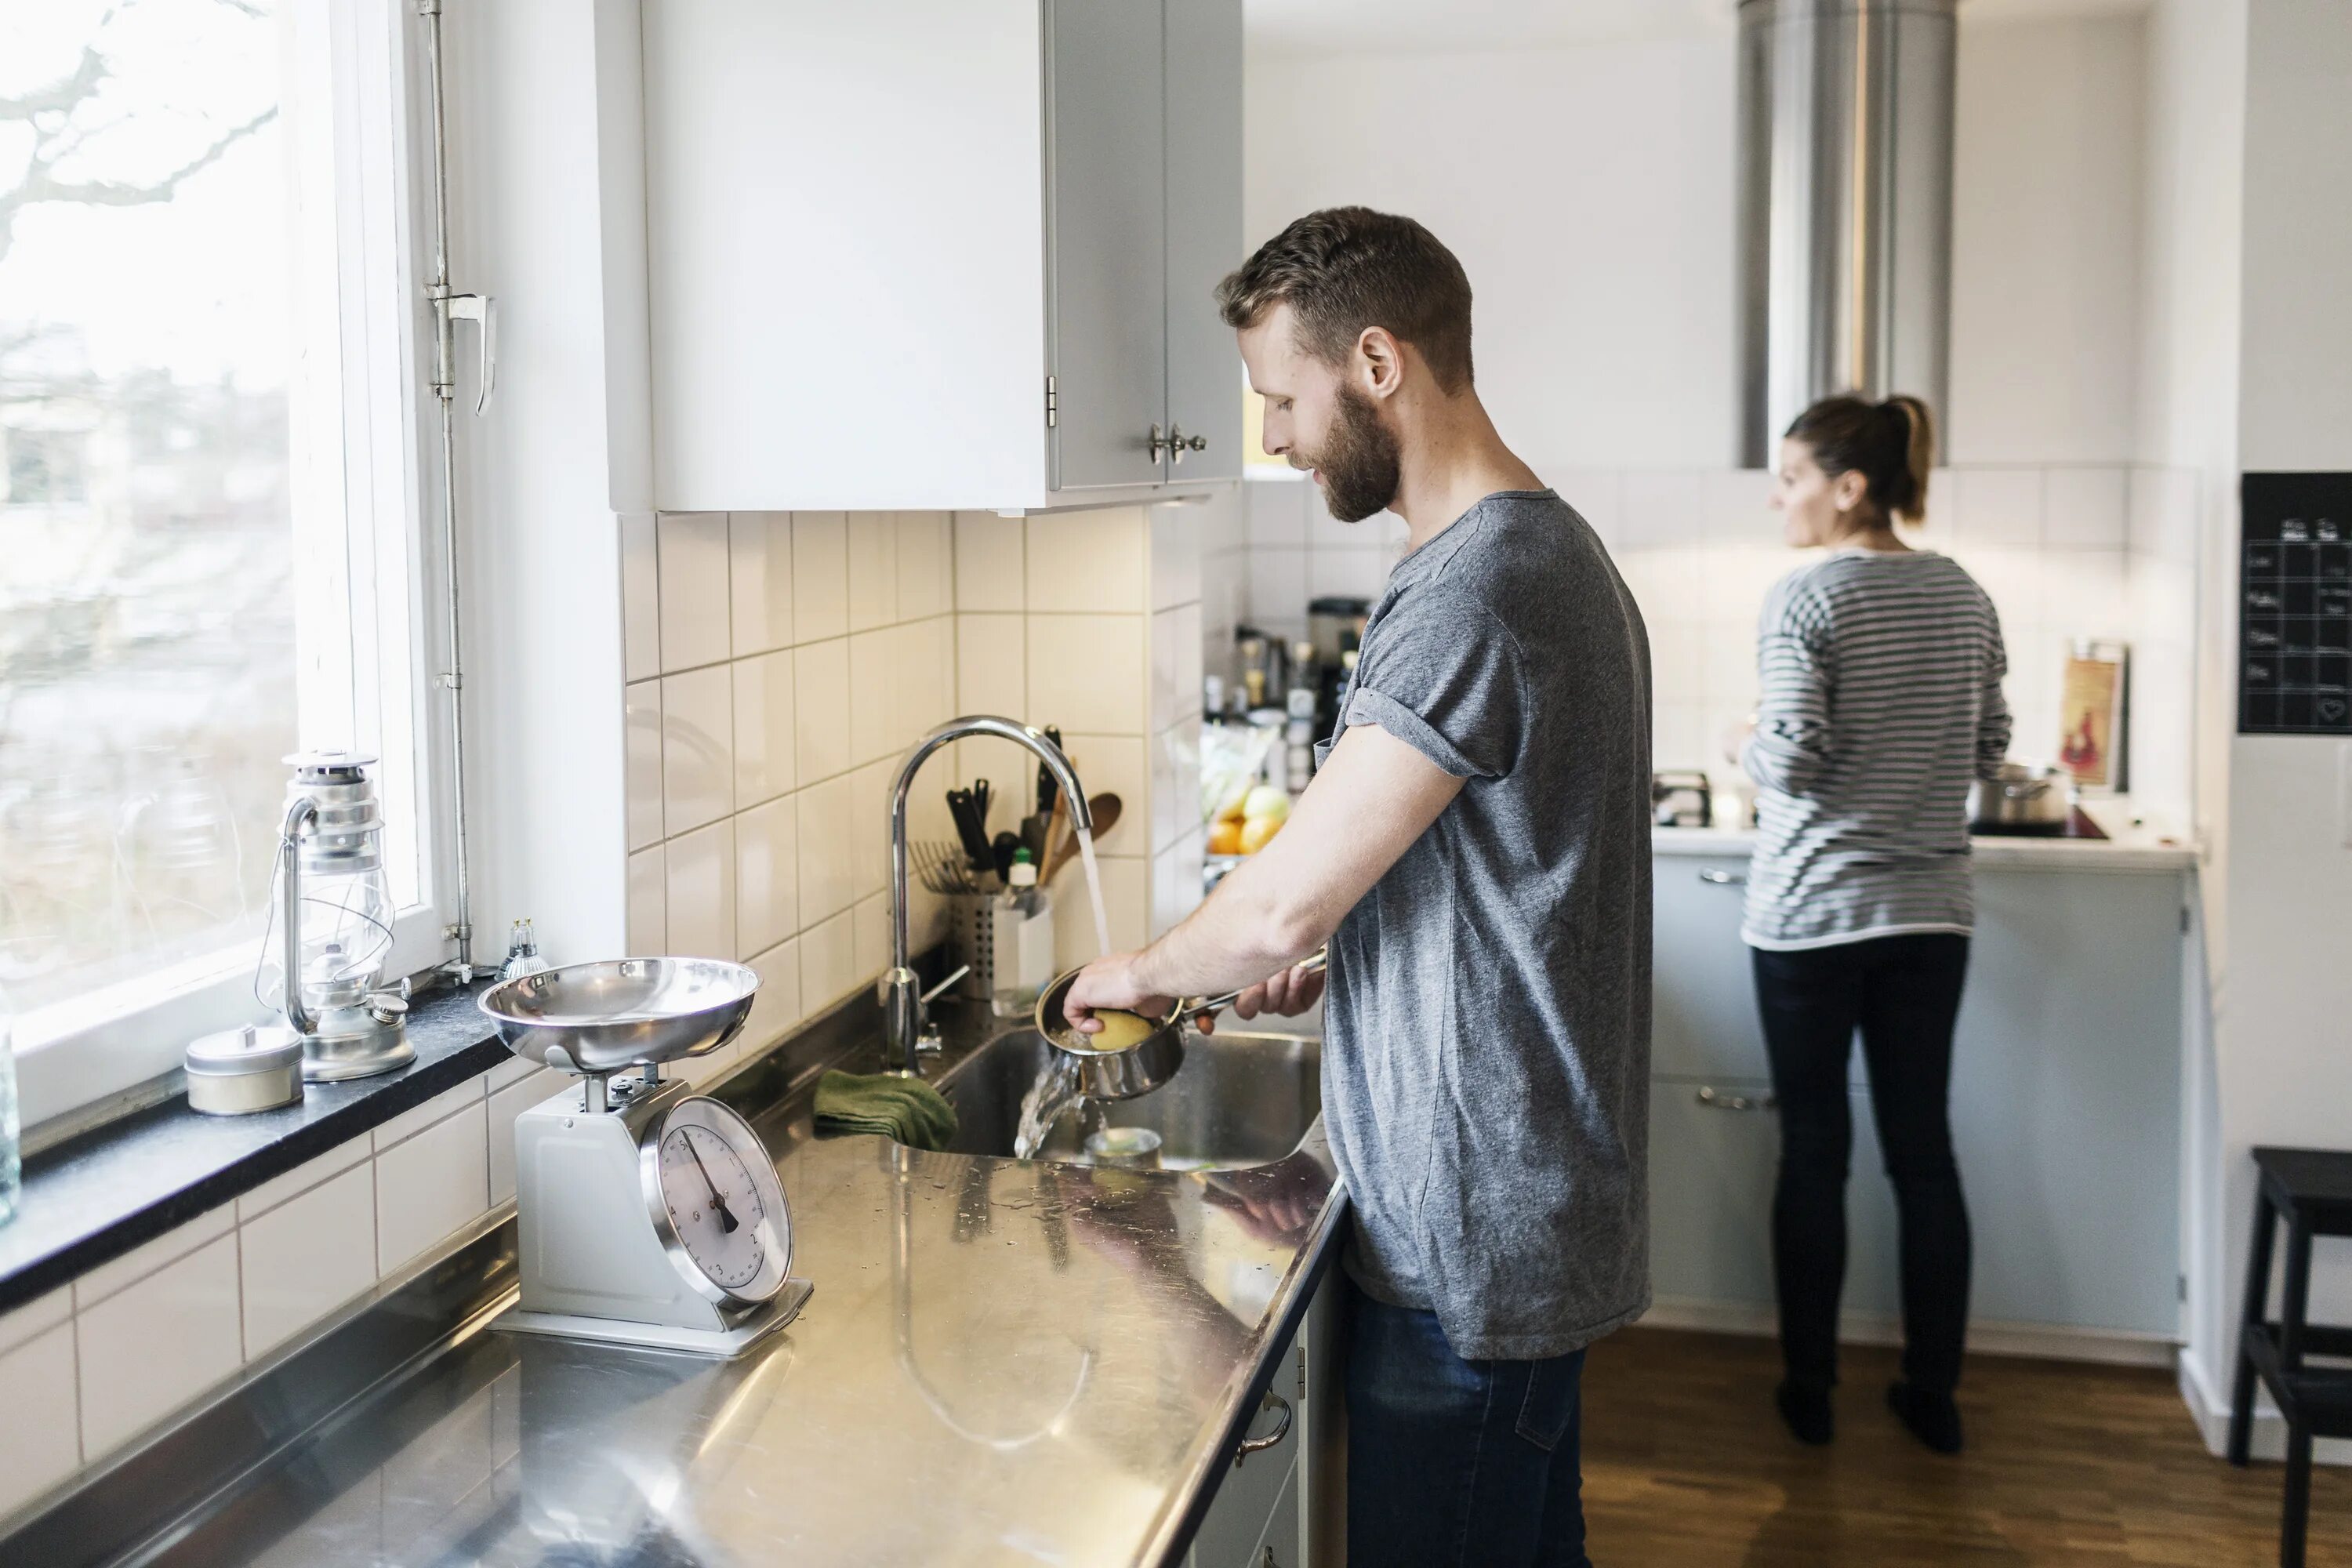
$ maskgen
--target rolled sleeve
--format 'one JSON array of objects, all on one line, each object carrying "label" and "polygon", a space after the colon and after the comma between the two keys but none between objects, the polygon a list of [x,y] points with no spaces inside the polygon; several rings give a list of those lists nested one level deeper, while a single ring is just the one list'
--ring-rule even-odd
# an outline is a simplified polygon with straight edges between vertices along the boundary
[{"label": "rolled sleeve", "polygon": [[1528,720],[1519,648],[1505,628],[1482,606],[1438,602],[1426,605],[1410,621],[1383,626],[1368,637],[1376,662],[1360,673],[1346,704],[1347,723],[1377,725],[1456,778],[1507,776],[1517,763]]}]

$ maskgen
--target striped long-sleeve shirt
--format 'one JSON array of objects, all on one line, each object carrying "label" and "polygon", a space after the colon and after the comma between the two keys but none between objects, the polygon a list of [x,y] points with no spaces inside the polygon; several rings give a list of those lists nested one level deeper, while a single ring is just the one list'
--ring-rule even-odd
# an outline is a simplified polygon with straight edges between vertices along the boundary
[{"label": "striped long-sleeve shirt", "polygon": [[1970,784],[2003,761],[2011,723],[2000,687],[2007,663],[1997,615],[1987,595],[1958,563],[1934,552],[1878,552],[1844,550],[1791,574],[1770,593],[1759,625],[1760,705],[1741,762],[1759,787],[1759,837],[1749,872],[1743,934],[1751,946],[1777,950],[1811,948],[1912,931],[1970,931],[1974,921],[1966,803]]}]

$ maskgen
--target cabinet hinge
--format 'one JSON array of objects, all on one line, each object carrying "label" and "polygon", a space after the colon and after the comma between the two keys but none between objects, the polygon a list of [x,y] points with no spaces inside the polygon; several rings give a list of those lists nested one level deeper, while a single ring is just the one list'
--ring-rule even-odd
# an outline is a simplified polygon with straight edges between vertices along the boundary
[{"label": "cabinet hinge", "polygon": [[1057,426],[1057,392],[1055,377],[1049,375],[1046,382],[1045,410],[1047,426],[1052,429]]},{"label": "cabinet hinge", "polygon": [[1299,1399],[1304,1402],[1307,1395],[1307,1347],[1301,1343],[1296,1350],[1297,1389]]},{"label": "cabinet hinge", "polygon": [[2189,933],[2191,930],[2191,910],[2185,904],[2180,910],[2180,932],[2185,935]]}]

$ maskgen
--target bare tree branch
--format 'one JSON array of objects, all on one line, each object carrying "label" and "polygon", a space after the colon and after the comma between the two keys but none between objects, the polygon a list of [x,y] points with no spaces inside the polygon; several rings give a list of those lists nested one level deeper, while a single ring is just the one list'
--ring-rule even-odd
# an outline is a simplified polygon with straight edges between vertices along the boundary
[{"label": "bare tree branch", "polygon": [[51,161],[37,157],[16,189],[0,195],[0,261],[5,259],[13,242],[13,226],[17,215],[26,208],[44,203],[67,203],[87,205],[126,206],[168,201],[182,183],[218,161],[236,142],[251,135],[276,118],[278,109],[275,105],[225,132],[194,159],[153,181],[142,183],[117,181],[59,181],[51,171]]}]

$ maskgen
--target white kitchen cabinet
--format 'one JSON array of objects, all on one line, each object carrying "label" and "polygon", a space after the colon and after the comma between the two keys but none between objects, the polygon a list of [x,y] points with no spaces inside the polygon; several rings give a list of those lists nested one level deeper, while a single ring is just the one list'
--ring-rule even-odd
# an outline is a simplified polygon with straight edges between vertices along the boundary
[{"label": "white kitchen cabinet", "polygon": [[[663,510],[1050,508],[1131,500],[1239,473],[1241,370],[1207,290],[1241,258],[1241,0],[898,0],[856,7],[794,0],[645,0],[643,17],[655,502]],[[1170,450],[1172,426],[1202,449]]]},{"label": "white kitchen cabinet", "polygon": [[[2177,1331],[2182,877],[2171,872],[1979,867],[1978,926],[1955,1046],[1951,1117],[1974,1235],[1971,1317],[1981,1323],[2081,1330],[2124,1338],[2164,1337]],[[1745,950],[1737,941],[1738,860],[1662,855],[1655,859],[1655,1012],[1650,1161],[1653,1281],[1661,1306],[1726,1324],[1770,1313],[1769,1214],[1780,1143]],[[1851,1069],[1854,1140],[1848,1189],[1847,1311],[1891,1321],[1899,1311],[1896,1219],[1857,1043]]]},{"label": "white kitchen cabinet", "polygon": [[[1340,1409],[1338,1316],[1342,1289],[1335,1263],[1310,1301],[1303,1321],[1277,1362],[1269,1391],[1291,1409],[1291,1425],[1284,1439],[1267,1451],[1229,1460],[1221,1472],[1216,1494],[1193,1539],[1186,1561],[1190,1568],[1264,1568],[1269,1550],[1280,1568],[1344,1563],[1344,1412]],[[1269,1409],[1252,1421],[1253,1436],[1272,1431],[1279,1418]]]}]

